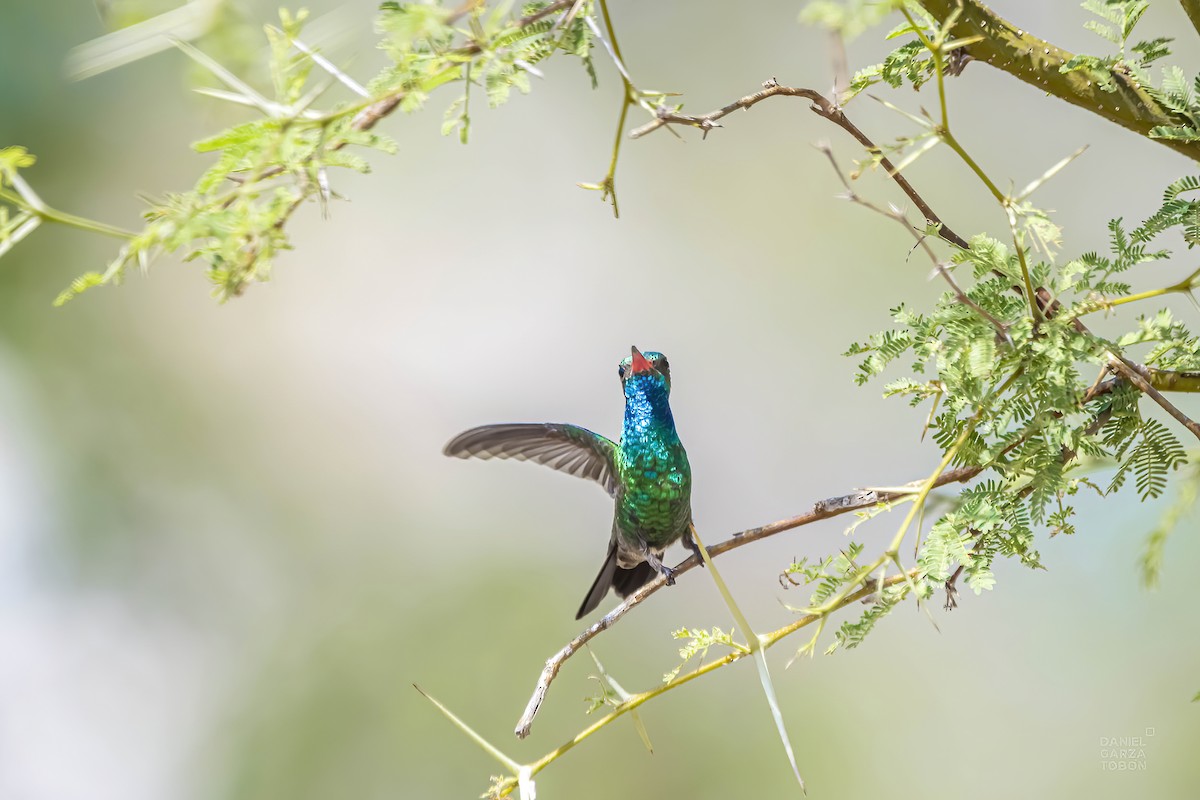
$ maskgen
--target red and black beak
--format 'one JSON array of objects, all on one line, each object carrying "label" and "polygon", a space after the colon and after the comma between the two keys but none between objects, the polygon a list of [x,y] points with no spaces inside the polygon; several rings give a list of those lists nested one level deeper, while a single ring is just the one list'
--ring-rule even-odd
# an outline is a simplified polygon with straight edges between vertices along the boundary
[{"label": "red and black beak", "polygon": [[641,374],[653,371],[654,367],[652,365],[635,346],[631,347],[632,359],[632,363],[630,369],[630,374],[635,375]]}]

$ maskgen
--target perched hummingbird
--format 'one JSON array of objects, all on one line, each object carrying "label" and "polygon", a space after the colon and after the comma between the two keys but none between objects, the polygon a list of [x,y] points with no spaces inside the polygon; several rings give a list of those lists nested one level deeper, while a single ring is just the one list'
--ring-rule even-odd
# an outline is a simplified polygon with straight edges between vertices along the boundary
[{"label": "perched hummingbird", "polygon": [[669,404],[670,374],[667,358],[659,352],[642,353],[634,346],[617,368],[626,399],[623,429],[620,444],[579,426],[558,423],[504,424],[481,426],[461,433],[444,447],[445,456],[528,460],[601,484],[616,501],[610,542],[604,564],[579,609],[576,620],[593,611],[611,588],[624,598],[660,574],[673,585],[673,571],[662,563],[663,550],[682,538],[684,545],[698,554],[698,549],[689,532],[691,473],[687,455],[677,433]]}]

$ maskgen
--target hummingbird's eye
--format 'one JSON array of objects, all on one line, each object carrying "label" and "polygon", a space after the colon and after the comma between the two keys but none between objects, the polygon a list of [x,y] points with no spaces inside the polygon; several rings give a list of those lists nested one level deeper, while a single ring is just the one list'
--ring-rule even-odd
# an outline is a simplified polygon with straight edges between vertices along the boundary
[{"label": "hummingbird's eye", "polygon": [[618,374],[619,378],[623,380],[625,373],[625,369],[624,365],[618,365]]},{"label": "hummingbird's eye", "polygon": [[665,371],[669,370],[669,365],[667,360],[665,356],[662,356],[656,359],[655,368],[661,371]]}]

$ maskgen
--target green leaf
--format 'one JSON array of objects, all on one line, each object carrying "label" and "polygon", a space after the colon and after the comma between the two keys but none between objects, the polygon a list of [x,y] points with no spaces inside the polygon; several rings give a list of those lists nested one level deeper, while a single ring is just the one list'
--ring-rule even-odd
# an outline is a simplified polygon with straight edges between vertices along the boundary
[{"label": "green leaf", "polygon": [[1151,66],[1153,62],[1171,54],[1171,50],[1167,45],[1174,40],[1169,37],[1161,37],[1150,40],[1138,42],[1132,46],[1131,50],[1139,55],[1139,66],[1145,68]]},{"label": "green leaf", "polygon": [[4,185],[9,177],[21,169],[32,167],[36,162],[37,158],[22,146],[18,145],[0,148],[0,186]]},{"label": "green leaf", "polygon": [[1147,536],[1143,551],[1139,558],[1139,566],[1143,585],[1148,588],[1155,588],[1159,583],[1167,539],[1176,530],[1183,518],[1192,512],[1200,495],[1200,466],[1192,465],[1189,475],[1181,481],[1178,496],[1164,513],[1158,524]]},{"label": "green leaf", "polygon": [[800,13],[800,23],[825,27],[836,32],[849,42],[869,28],[879,24],[894,10],[894,3],[875,0],[848,0],[848,2],[835,2],[831,0],[811,0]]},{"label": "green leaf", "polygon": [[1111,42],[1118,45],[1122,44],[1122,36],[1112,27],[1093,20],[1089,20],[1084,23],[1085,29],[1089,30],[1101,36]]},{"label": "green leaf", "polygon": [[106,283],[105,276],[98,272],[87,272],[73,280],[70,285],[59,294],[53,302],[53,306],[60,307],[89,289]]}]

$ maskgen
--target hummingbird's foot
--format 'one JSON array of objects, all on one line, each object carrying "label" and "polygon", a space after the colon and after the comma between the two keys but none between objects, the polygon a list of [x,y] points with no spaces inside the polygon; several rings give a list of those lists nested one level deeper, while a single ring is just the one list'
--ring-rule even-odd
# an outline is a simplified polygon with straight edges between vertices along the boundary
[{"label": "hummingbird's foot", "polygon": [[684,534],[682,541],[683,546],[694,554],[698,560],[701,567],[705,567],[705,563],[699,547],[692,536],[689,532]]},{"label": "hummingbird's foot", "polygon": [[647,553],[646,560],[654,570],[664,577],[666,585],[671,586],[675,584],[675,570],[665,565],[657,555],[653,553]]}]

